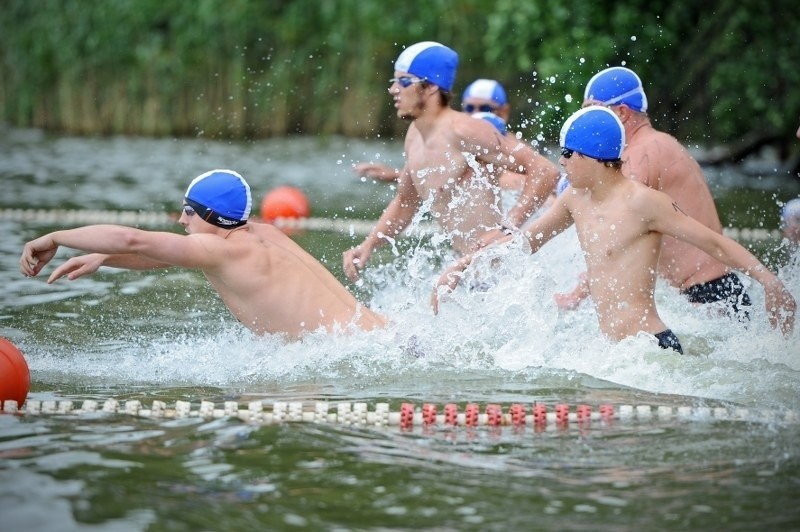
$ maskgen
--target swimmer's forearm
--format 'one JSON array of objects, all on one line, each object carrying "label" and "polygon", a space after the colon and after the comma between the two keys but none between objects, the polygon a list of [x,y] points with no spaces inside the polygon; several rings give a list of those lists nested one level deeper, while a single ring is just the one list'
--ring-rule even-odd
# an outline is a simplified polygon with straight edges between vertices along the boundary
[{"label": "swimmer's forearm", "polygon": [[716,256],[725,264],[742,272],[759,282],[765,290],[765,303],[770,324],[773,328],[780,327],[781,331],[786,335],[790,334],[793,329],[796,311],[796,302],[793,296],[776,275],[765,266],[752,254],[737,242],[722,236],[715,237],[717,244]]},{"label": "swimmer's forearm", "polygon": [[554,168],[549,170],[538,169],[533,173],[526,176],[524,187],[516,205],[510,209],[506,219],[516,227],[522,226],[545,202],[554,189],[559,176],[557,171]]},{"label": "swimmer's forearm", "polygon": [[778,288],[783,288],[783,284],[777,276],[765,266],[759,262],[756,261],[756,265],[741,271],[758,282],[767,290]]},{"label": "swimmer's forearm", "polygon": [[571,214],[564,203],[562,198],[557,198],[554,204],[539,217],[535,219],[528,220],[520,229],[523,235],[528,241],[531,248],[531,253],[535,253],[545,244],[557,235],[565,230],[573,223]]},{"label": "swimmer's forearm", "polygon": [[399,236],[409,225],[416,211],[416,205],[405,205],[396,197],[387,207],[382,215],[364,242],[372,248],[376,248],[388,243],[389,239],[393,239]]},{"label": "swimmer's forearm", "polygon": [[739,243],[726,237],[718,236],[719,243],[717,247],[717,252],[712,254],[728,266],[738,270],[757,281],[764,286],[780,283],[776,275],[765,266],[751,253]]},{"label": "swimmer's forearm", "polygon": [[528,242],[531,249],[531,254],[536,252],[547,242],[543,238],[543,234],[539,231],[535,231],[531,229],[523,227],[522,232],[524,236]]},{"label": "swimmer's forearm", "polygon": [[521,196],[519,201],[513,208],[509,210],[505,218],[504,228],[517,228],[524,224],[536,210],[538,207],[537,202],[530,198],[524,198]]},{"label": "swimmer's forearm", "polygon": [[136,254],[106,254],[101,265],[108,267],[132,270],[146,270],[170,267],[172,265]]},{"label": "swimmer's forearm", "polygon": [[130,236],[131,232],[136,230],[125,226],[107,225],[93,225],[73,229],[56,231],[46,235],[57,245],[92,253],[115,254],[131,253]]},{"label": "swimmer's forearm", "polygon": [[387,244],[395,238],[399,232],[391,228],[391,226],[378,223],[366,238],[362,244],[370,249],[376,249]]},{"label": "swimmer's forearm", "polygon": [[537,193],[531,186],[532,176],[525,176],[525,184],[515,204],[509,210],[505,216],[504,227],[513,228],[519,228],[529,219],[543,201],[538,201]]},{"label": "swimmer's forearm", "polygon": [[143,233],[137,229],[124,226],[108,225],[93,225],[68,230],[56,231],[47,235],[56,245],[70,248],[86,252],[102,258],[101,265],[116,268],[135,270],[147,270],[167,267],[171,265],[138,253],[144,241],[136,236]]}]

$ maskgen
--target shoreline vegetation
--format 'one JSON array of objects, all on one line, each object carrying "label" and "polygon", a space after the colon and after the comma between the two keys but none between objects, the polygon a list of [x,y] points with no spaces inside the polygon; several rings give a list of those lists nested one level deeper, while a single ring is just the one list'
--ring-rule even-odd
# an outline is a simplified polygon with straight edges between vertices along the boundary
[{"label": "shoreline vegetation", "polygon": [[417,5],[370,0],[315,1],[179,0],[5,0],[0,15],[0,123],[79,135],[125,135],[255,139],[296,135],[339,135],[363,138],[398,138],[407,126],[396,118],[386,91],[394,60],[403,46],[421,40],[439,40],[461,54],[454,99],[473,78],[488,77],[500,80],[508,90],[513,109],[512,124],[527,140],[552,143],[564,118],[580,104],[584,83],[599,69],[620,63],[635,69],[644,79],[654,123],[690,143],[718,146],[708,164],[735,162],[770,145],[793,172],[800,170],[800,142],[795,136],[800,117],[790,111],[800,109],[800,50],[795,39],[800,17],[790,0],[729,2],[720,0],[694,5],[638,1],[622,5],[579,0],[567,7],[559,1],[511,2],[504,0],[469,0],[432,3],[423,11]]}]

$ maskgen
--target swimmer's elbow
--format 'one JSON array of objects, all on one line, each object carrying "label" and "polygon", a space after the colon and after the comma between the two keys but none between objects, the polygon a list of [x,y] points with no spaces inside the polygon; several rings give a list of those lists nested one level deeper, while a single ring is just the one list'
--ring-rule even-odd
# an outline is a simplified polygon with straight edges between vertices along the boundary
[{"label": "swimmer's elbow", "polygon": [[119,236],[119,242],[123,249],[120,251],[131,253],[141,253],[146,251],[150,247],[150,243],[144,232],[131,228],[124,229]]}]

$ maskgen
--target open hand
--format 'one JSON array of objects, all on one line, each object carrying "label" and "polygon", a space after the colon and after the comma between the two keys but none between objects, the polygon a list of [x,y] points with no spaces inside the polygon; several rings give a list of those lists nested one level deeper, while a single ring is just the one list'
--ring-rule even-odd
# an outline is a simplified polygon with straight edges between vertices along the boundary
[{"label": "open hand", "polygon": [[49,277],[47,282],[52,283],[64,276],[71,280],[94,273],[102,266],[107,255],[101,254],[88,254],[85,255],[73,257],[68,260],[56,268]]},{"label": "open hand", "polygon": [[45,235],[25,244],[20,259],[20,271],[27,276],[36,276],[55,255],[58,249],[58,246],[50,235]]},{"label": "open hand", "polygon": [[363,270],[371,255],[371,248],[365,248],[363,244],[347,250],[343,254],[343,267],[345,275],[352,281],[355,282],[359,277],[360,270]]},{"label": "open hand", "polygon": [[435,315],[438,314],[439,305],[441,297],[453,291],[462,279],[464,271],[471,261],[471,256],[465,256],[453,265],[449,267],[442,273],[433,290],[431,297],[431,304]]},{"label": "open hand", "polygon": [[780,327],[781,332],[786,336],[790,335],[793,330],[797,309],[795,300],[789,291],[782,285],[774,289],[769,289],[765,290],[765,304],[770,324],[774,328]]},{"label": "open hand", "polygon": [[579,282],[573,290],[567,293],[555,293],[553,296],[555,303],[560,310],[573,310],[577,308],[581,302],[590,296],[589,287],[586,272],[583,272],[579,277]]},{"label": "open hand", "polygon": [[360,176],[383,181],[393,181],[397,180],[399,173],[396,169],[390,167],[379,163],[363,162],[355,165],[354,168],[355,172]]}]

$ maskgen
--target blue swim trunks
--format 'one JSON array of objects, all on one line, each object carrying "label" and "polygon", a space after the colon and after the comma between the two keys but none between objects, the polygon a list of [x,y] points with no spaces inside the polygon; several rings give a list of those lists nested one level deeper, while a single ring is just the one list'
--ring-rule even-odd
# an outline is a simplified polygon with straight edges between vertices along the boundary
[{"label": "blue swim trunks", "polygon": [[705,303],[724,302],[734,316],[744,319],[749,319],[749,314],[747,309],[739,307],[747,307],[751,306],[751,301],[740,279],[735,273],[731,272],[719,278],[703,283],[694,285],[682,291],[688,298],[691,303]]},{"label": "blue swim trunks", "polygon": [[676,335],[669,329],[653,335],[658,339],[659,346],[663,349],[672,349],[680,354],[684,354],[680,343]]}]

